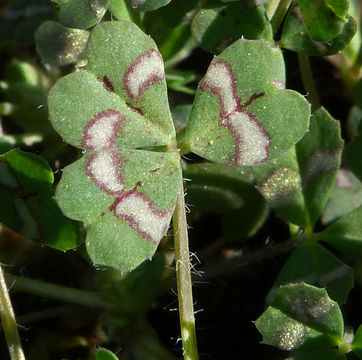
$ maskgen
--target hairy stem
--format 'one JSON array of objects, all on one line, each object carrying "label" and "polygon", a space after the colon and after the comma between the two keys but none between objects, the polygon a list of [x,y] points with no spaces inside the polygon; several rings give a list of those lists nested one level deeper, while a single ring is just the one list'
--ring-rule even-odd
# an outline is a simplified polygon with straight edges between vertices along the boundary
[{"label": "hairy stem", "polygon": [[280,0],[278,5],[271,19],[271,23],[273,31],[273,34],[276,34],[288,10],[291,3],[291,0]]},{"label": "hairy stem", "polygon": [[188,234],[185,207],[183,183],[182,177],[180,180],[179,191],[177,199],[176,208],[173,216],[174,236],[176,271],[178,295],[179,307],[179,313],[183,348],[184,354],[184,360],[198,360],[198,355],[196,337],[194,312],[192,290],[192,285],[190,269],[190,265],[188,241]]},{"label": "hairy stem", "polygon": [[19,334],[17,325],[14,313],[9,295],[7,286],[2,269],[2,266],[0,266],[0,311],[1,319],[10,355],[11,360],[26,360],[23,352]]},{"label": "hairy stem", "polygon": [[35,295],[53,299],[58,301],[76,304],[96,308],[111,309],[111,304],[102,298],[101,295],[95,292],[76,289],[41,281],[22,277],[5,273],[5,278],[8,285],[12,287],[13,290],[20,291]]},{"label": "hairy stem", "polygon": [[307,93],[307,99],[308,99],[312,106],[312,111],[313,111],[321,107],[321,105],[317,91],[315,85],[311,69],[308,55],[307,55],[303,53],[298,53],[298,60],[300,68],[302,80],[303,82],[304,88]]}]

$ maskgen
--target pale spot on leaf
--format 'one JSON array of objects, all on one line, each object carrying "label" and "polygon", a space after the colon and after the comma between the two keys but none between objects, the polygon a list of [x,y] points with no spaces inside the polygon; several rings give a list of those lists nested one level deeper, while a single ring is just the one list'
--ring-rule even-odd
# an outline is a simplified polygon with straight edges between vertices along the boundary
[{"label": "pale spot on leaf", "polygon": [[318,150],[309,157],[303,175],[303,181],[308,181],[314,177],[321,173],[331,172],[337,170],[339,165],[340,153],[340,148],[332,151],[322,151]]},{"label": "pale spot on leaf", "polygon": [[116,194],[123,190],[123,181],[121,173],[121,165],[117,157],[117,152],[114,150],[104,150],[104,151],[93,154],[90,158],[87,163],[87,172],[88,174],[96,184],[99,187],[105,191],[110,194]]},{"label": "pale spot on leaf", "polygon": [[286,167],[280,167],[273,172],[273,174],[258,187],[259,190],[266,199],[268,201],[272,203],[279,200],[283,197],[288,195],[296,191],[300,185],[300,179],[298,173],[293,169]]},{"label": "pale spot on leaf", "polygon": [[155,49],[151,49],[146,52],[138,57],[131,65],[124,75],[124,85],[130,97],[137,100],[140,95],[150,86],[165,78],[163,61],[161,56],[159,52]]},{"label": "pale spot on leaf", "polygon": [[279,335],[277,344],[280,349],[288,351],[295,349],[303,343],[307,336],[307,330],[304,325],[296,321],[291,319],[292,320],[285,321],[282,325],[278,330]]},{"label": "pale spot on leaf", "polygon": [[158,243],[161,238],[165,235],[170,220],[171,212],[165,211],[157,211],[146,195],[140,193],[135,191],[131,191],[124,194],[118,198],[112,208],[116,216],[123,218],[129,225],[143,237],[154,243]]},{"label": "pale spot on leaf", "polygon": [[238,104],[236,96],[236,89],[234,76],[231,69],[230,65],[227,63],[222,61],[212,62],[208,71],[201,84],[201,89],[210,89],[213,93],[219,97],[220,104],[222,109],[222,116],[226,116],[237,109]]},{"label": "pale spot on leaf", "polygon": [[84,132],[83,143],[83,147],[89,149],[99,150],[111,147],[113,144],[117,136],[117,134],[124,118],[120,113],[114,110],[106,110],[96,115],[86,126]]},{"label": "pale spot on leaf", "polygon": [[256,118],[245,112],[233,112],[228,118],[226,124],[230,129],[234,137],[236,146],[236,155],[232,165],[237,165],[241,164],[247,166],[255,165],[268,159],[268,151],[270,143],[270,139],[266,132],[265,132]]}]

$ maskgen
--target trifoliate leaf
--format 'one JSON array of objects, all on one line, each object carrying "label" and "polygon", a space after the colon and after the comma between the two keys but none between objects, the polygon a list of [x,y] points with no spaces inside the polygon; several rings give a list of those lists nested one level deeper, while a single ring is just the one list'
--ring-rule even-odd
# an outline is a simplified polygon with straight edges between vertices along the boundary
[{"label": "trifoliate leaf", "polygon": [[92,31],[88,51],[88,64],[86,68],[60,79],[51,90],[49,96],[49,105],[51,120],[55,128],[67,142],[84,150],[84,157],[64,169],[63,176],[56,192],[56,198],[66,216],[83,221],[87,230],[86,246],[93,263],[115,267],[120,270],[132,269],[153,255],[159,242],[166,233],[175,205],[181,175],[179,154],[175,152],[149,151],[148,147],[173,146],[175,141],[175,131],[168,105],[163,61],[153,41],[131,22],[103,22]]}]

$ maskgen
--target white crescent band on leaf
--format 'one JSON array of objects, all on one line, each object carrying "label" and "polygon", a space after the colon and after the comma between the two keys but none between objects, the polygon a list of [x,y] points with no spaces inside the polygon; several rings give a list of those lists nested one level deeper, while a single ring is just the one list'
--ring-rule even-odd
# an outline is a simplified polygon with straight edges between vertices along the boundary
[{"label": "white crescent band on leaf", "polygon": [[164,66],[161,54],[155,49],[151,49],[146,52],[142,54],[133,62],[125,73],[123,81],[128,94],[132,99],[137,100],[142,93],[150,86],[156,83],[165,78]]}]

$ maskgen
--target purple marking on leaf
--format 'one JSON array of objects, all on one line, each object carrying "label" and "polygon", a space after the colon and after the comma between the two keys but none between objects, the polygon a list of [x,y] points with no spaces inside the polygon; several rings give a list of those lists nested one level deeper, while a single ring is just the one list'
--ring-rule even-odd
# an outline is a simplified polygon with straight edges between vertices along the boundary
[{"label": "purple marking on leaf", "polygon": [[129,109],[133,111],[142,116],[144,116],[144,115],[141,109],[135,107],[129,104],[126,104]]},{"label": "purple marking on leaf", "polygon": [[217,60],[219,61],[212,62],[206,75],[200,84],[200,88],[203,90],[210,90],[218,98],[221,110],[221,116],[225,117],[237,109],[239,104],[240,104],[240,100],[237,95],[236,88],[235,78],[233,74],[231,66],[226,62],[221,60]]},{"label": "purple marking on leaf", "polygon": [[83,134],[82,147],[86,149],[99,150],[108,148],[112,147],[117,137],[118,132],[120,128],[124,123],[125,117],[115,110],[106,110],[99,113],[92,118],[85,127]]},{"label": "purple marking on leaf", "polygon": [[123,219],[134,230],[144,238],[153,243],[157,244],[165,234],[167,230],[171,215],[171,212],[166,210],[162,211],[157,210],[146,194],[137,191],[135,188],[129,191],[124,192],[118,196],[114,203],[110,206],[110,210],[114,212],[115,216]]},{"label": "purple marking on leaf", "polygon": [[229,165],[245,165],[249,166],[259,164],[268,160],[271,140],[269,135],[260,122],[255,116],[244,109],[259,98],[266,95],[264,92],[257,94],[252,94],[249,100],[243,104],[240,97],[237,95],[236,82],[231,66],[225,61],[219,60],[212,63],[207,73],[200,86],[201,90],[210,90],[218,99],[220,106],[219,124],[228,128],[234,138],[235,148],[235,153],[229,161]]},{"label": "purple marking on leaf", "polygon": [[112,83],[108,77],[107,76],[103,76],[103,79],[98,78],[98,80],[100,80],[103,86],[106,90],[110,92],[114,92],[114,87]]},{"label": "purple marking on leaf", "polygon": [[155,49],[150,49],[142,54],[133,62],[125,73],[123,79],[124,87],[129,95],[133,100],[137,100],[148,87],[164,79],[165,78],[163,61],[160,53]]},{"label": "purple marking on leaf", "polygon": [[107,149],[102,151],[93,153],[86,163],[86,170],[87,174],[94,182],[97,186],[107,193],[111,195],[117,195],[121,194],[124,189],[122,173],[121,172],[122,163],[118,156],[118,154],[116,150]]}]

